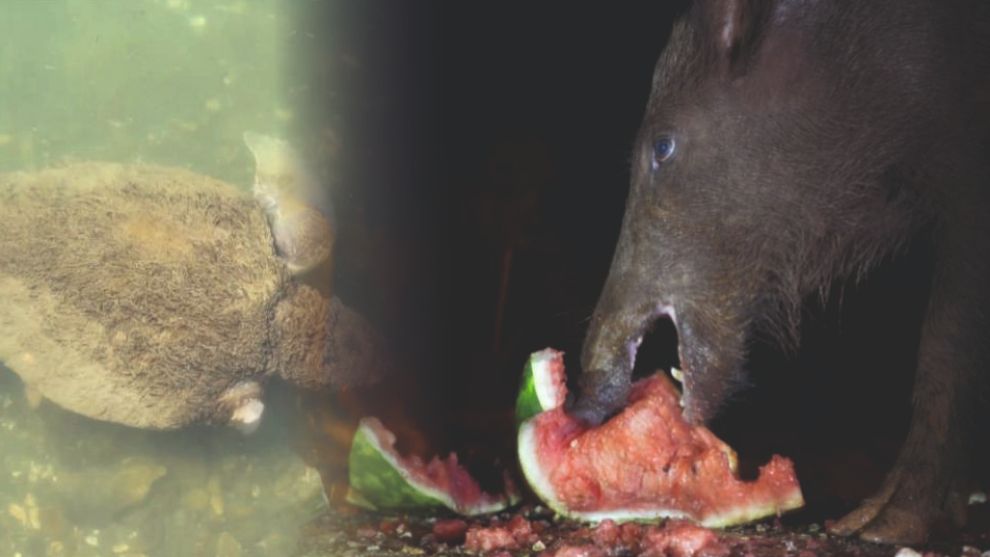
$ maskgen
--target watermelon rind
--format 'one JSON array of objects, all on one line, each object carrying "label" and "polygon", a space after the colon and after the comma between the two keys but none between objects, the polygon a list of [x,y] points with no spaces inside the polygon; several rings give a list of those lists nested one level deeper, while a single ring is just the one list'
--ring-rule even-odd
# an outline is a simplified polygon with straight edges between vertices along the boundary
[{"label": "watermelon rind", "polygon": [[561,365],[562,352],[548,348],[531,354],[525,366],[518,396],[517,396],[515,413],[517,426],[536,415],[544,411],[563,404],[561,386],[557,384],[557,380],[551,370],[552,365]]},{"label": "watermelon rind", "polygon": [[349,477],[351,489],[347,498],[356,505],[371,509],[394,508],[419,508],[442,507],[454,508],[456,506],[448,494],[417,481],[409,475],[401,464],[381,446],[377,437],[367,422],[362,422],[355,435],[351,448],[349,459]]},{"label": "watermelon rind", "polygon": [[[559,391],[555,391],[555,398],[540,399],[537,394],[539,390],[529,384],[553,385],[553,378],[542,376],[551,374],[548,357],[559,357],[559,353],[549,349],[532,354],[524,372],[524,379],[518,401],[526,405],[524,410],[517,409],[517,420],[521,416],[528,416],[519,421],[517,448],[518,459],[525,478],[533,491],[545,504],[559,515],[576,520],[596,523],[607,519],[617,522],[651,522],[663,519],[689,519],[705,527],[721,528],[745,523],[802,507],[805,501],[798,486],[786,496],[749,505],[743,505],[707,514],[701,518],[692,516],[679,509],[657,507],[653,508],[613,509],[587,512],[570,509],[558,498],[552,483],[537,459],[536,422],[534,418],[539,412],[555,409],[564,403]],[[728,445],[723,447],[731,472],[736,473],[737,457]],[[540,411],[532,412],[533,407],[538,407]]]},{"label": "watermelon rind", "polygon": [[348,488],[345,499],[349,504],[372,511],[379,510],[378,507],[369,501],[358,491],[353,488]]},{"label": "watermelon rind", "polygon": [[498,512],[518,502],[519,494],[513,491],[501,498],[472,505],[459,504],[449,493],[416,479],[386,446],[384,448],[367,419],[361,421],[353,440],[348,462],[350,487],[346,501],[356,506],[371,510],[395,509],[414,510],[428,510],[445,508],[460,514],[470,516]]}]

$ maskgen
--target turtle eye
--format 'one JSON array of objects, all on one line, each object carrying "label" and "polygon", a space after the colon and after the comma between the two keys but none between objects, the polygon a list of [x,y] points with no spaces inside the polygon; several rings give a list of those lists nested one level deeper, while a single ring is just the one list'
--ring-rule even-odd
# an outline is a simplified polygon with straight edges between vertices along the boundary
[{"label": "turtle eye", "polygon": [[665,135],[658,138],[653,145],[653,154],[651,162],[651,166],[653,170],[657,170],[662,164],[670,159],[674,155],[676,148],[674,137]]}]

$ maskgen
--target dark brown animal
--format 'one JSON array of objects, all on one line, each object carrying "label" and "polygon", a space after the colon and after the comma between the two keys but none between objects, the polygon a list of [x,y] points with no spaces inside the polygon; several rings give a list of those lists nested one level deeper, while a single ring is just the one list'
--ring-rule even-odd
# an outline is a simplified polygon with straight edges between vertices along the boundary
[{"label": "dark brown animal", "polygon": [[762,326],[787,344],[795,343],[802,301],[843,277],[859,276],[921,234],[930,233],[937,261],[921,337],[915,377],[913,422],[895,466],[878,492],[835,526],[834,531],[883,542],[915,542],[925,539],[935,521],[963,518],[971,424],[987,384],[990,286],[990,3],[976,0],[696,0],[677,23],[656,68],[652,92],[636,144],[626,213],[610,273],[590,324],[583,351],[582,395],[573,411],[590,422],[598,422],[624,403],[638,345],[650,324],[662,314],[672,318],[678,331],[680,360],[685,373],[685,412],[692,421],[708,421],[740,382],[752,332]]}]

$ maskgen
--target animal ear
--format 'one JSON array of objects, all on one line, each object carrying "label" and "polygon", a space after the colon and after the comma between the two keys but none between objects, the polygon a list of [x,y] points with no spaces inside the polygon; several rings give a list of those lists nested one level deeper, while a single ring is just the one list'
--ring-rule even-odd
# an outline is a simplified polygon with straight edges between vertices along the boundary
[{"label": "animal ear", "polygon": [[706,18],[715,41],[716,49],[726,68],[733,74],[743,73],[747,64],[757,50],[761,27],[770,8],[768,0],[703,0]]}]

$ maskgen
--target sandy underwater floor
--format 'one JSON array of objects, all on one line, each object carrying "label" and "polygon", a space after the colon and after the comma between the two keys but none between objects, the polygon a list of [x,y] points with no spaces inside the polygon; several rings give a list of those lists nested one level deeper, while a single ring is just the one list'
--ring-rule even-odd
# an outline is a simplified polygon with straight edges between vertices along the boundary
[{"label": "sandy underwater floor", "polygon": [[250,438],[225,428],[194,428],[178,432],[147,432],[96,422],[70,414],[44,402],[37,410],[29,407],[17,377],[0,367],[0,555],[15,557],[175,556],[190,557],[284,556],[295,554],[301,527],[326,510],[319,473],[304,464],[287,442],[283,423],[271,418]]}]

